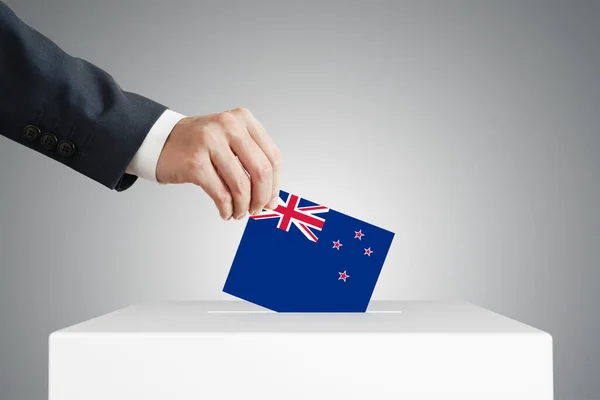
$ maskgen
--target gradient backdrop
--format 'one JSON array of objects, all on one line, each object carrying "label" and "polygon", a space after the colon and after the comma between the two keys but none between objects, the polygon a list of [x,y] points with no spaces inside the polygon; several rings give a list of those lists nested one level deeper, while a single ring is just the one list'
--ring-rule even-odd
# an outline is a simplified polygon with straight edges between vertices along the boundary
[{"label": "gradient backdrop", "polygon": [[[397,232],[374,299],[465,299],[553,334],[555,346],[556,399],[600,399],[600,120],[600,1],[422,1],[304,2],[260,1],[8,0],[19,16],[72,53],[107,69],[125,89],[149,96],[184,114],[206,114],[244,105],[260,119],[283,151],[285,161],[282,188]],[[0,394],[2,400],[45,399],[47,387],[47,339],[50,332],[139,301],[163,299],[230,299],[220,292],[246,222],[222,223],[209,197],[193,186],[163,187],[142,180],[125,193],[112,192],[65,167],[1,137],[0,144]]]}]

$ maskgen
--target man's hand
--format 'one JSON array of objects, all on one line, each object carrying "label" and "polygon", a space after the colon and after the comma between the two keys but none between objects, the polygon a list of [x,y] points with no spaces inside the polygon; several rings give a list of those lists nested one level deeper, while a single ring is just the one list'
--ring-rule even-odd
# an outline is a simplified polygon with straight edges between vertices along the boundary
[{"label": "man's hand", "polygon": [[183,118],[173,129],[164,146],[157,165],[156,176],[159,183],[190,183],[200,186],[214,201],[222,218],[227,220],[231,218],[242,219],[248,210],[252,215],[266,208],[276,208],[279,191],[279,178],[282,159],[280,152],[262,126],[247,109],[238,108],[234,110],[204,116]]}]

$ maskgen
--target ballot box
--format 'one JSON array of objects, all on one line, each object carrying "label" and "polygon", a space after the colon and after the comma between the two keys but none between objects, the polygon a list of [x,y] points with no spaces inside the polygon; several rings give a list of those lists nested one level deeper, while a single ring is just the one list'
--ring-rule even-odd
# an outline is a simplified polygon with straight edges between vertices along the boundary
[{"label": "ballot box", "polygon": [[367,313],[276,313],[239,301],[199,302],[160,302],[134,305],[52,333],[49,339],[49,400],[350,400],[447,399],[476,400],[507,399],[548,400],[553,398],[553,362],[552,339],[549,334],[488,310],[465,302],[407,301],[398,302],[372,301]]}]

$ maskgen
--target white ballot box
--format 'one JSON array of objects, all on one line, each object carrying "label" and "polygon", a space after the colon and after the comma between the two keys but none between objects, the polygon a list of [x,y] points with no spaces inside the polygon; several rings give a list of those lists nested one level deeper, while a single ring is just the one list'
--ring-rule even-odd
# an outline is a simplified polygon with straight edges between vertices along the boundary
[{"label": "white ballot box", "polygon": [[553,398],[553,362],[552,339],[549,334],[482,308],[464,302],[371,302],[367,313],[346,314],[324,313],[275,313],[244,302],[227,301],[223,302],[166,302],[135,305],[52,333],[49,340],[49,400],[396,400],[400,399],[431,400],[457,399],[462,400],[548,400]]}]

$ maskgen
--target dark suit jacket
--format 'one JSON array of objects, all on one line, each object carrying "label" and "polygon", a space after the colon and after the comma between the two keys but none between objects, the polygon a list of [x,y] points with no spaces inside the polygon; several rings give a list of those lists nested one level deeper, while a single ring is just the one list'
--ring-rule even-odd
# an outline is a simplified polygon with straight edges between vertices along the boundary
[{"label": "dark suit jacket", "polygon": [[0,1],[0,133],[12,140],[54,159],[109,188],[121,191],[131,186],[137,178],[124,172],[154,123],[164,111],[166,107],[139,95],[122,90],[109,74],[84,60],[68,55],[50,40],[21,21],[5,4]]}]

